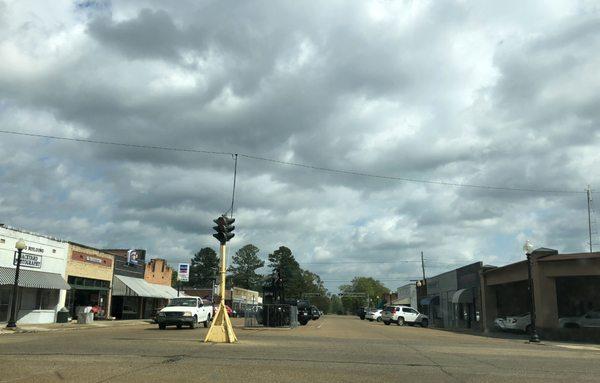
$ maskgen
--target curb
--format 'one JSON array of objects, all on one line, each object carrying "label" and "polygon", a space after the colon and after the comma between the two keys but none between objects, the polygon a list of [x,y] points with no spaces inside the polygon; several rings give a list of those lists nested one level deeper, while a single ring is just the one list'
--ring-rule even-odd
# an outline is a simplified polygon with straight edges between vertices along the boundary
[{"label": "curb", "polygon": [[35,327],[31,328],[22,328],[18,327],[14,330],[10,330],[0,329],[0,335],[20,334],[25,333],[39,333],[56,332],[75,331],[95,329],[100,329],[114,327],[112,328],[123,327],[140,325],[144,325],[153,324],[150,322],[140,321],[138,322],[126,323],[112,322],[115,324],[101,324],[81,325],[73,323],[74,324],[65,324],[64,326],[52,328]]}]

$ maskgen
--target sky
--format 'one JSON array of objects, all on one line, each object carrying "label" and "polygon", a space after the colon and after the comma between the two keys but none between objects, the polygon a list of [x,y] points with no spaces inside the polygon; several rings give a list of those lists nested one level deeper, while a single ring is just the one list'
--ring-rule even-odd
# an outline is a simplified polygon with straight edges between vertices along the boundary
[{"label": "sky", "polygon": [[[0,133],[0,223],[102,248],[144,248],[149,258],[163,257],[173,264],[187,261],[200,247],[219,247],[212,235],[212,220],[230,208],[234,152],[239,154],[235,207],[236,235],[229,245],[230,254],[249,242],[257,246],[263,259],[280,246],[289,246],[302,267],[318,273],[332,293],[355,276],[373,276],[392,290],[421,276],[420,251],[424,252],[427,277],[477,261],[499,266],[523,259],[523,241],[569,253],[588,250],[587,186],[600,187],[600,92],[600,2],[596,1],[271,1],[0,1],[0,130],[128,144],[224,152],[219,154],[123,147]],[[336,173],[249,158],[253,157],[384,176],[380,178]],[[527,189],[518,191],[452,186],[444,183]],[[595,209],[593,242],[599,243]],[[442,183],[403,181],[398,178]]]}]

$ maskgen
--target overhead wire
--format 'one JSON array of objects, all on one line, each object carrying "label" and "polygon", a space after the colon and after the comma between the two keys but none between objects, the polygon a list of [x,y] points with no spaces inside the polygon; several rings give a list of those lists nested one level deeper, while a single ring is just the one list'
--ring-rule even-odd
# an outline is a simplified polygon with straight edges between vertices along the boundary
[{"label": "overhead wire", "polygon": [[78,138],[4,130],[0,130],[0,134],[5,134],[30,137],[104,145],[109,145],[133,148],[182,152],[207,154],[212,155],[223,155],[244,157],[248,159],[320,171],[348,175],[380,179],[426,184],[487,190],[498,191],[523,192],[551,194],[585,194],[586,190],[548,189],[526,188],[499,186],[453,182],[412,178],[369,173],[361,171],[341,169],[313,165],[296,162],[279,160],[271,158],[248,154],[222,151],[162,146],[137,144],[125,143],[113,141],[96,140],[84,138]]}]

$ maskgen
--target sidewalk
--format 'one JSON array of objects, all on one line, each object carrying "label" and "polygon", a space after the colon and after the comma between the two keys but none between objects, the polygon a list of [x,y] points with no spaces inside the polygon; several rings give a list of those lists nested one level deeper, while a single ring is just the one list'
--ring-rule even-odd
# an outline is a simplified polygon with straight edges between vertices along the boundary
[{"label": "sidewalk", "polygon": [[12,330],[6,329],[5,324],[0,324],[0,335],[5,335],[19,333],[32,333],[43,332],[66,331],[91,329],[109,327],[120,327],[140,325],[146,325],[152,323],[151,320],[116,320],[112,321],[96,321],[91,324],[77,324],[76,322],[66,323],[36,324],[17,324],[17,330]]}]

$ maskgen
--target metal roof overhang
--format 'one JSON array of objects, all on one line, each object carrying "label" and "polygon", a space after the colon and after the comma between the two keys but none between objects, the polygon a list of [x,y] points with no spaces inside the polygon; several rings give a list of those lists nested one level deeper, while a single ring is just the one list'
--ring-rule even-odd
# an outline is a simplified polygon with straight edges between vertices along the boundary
[{"label": "metal roof overhang", "polygon": [[[19,275],[18,286],[28,288],[52,289],[61,290],[70,290],[71,288],[69,285],[60,274],[29,270],[27,269],[20,269]],[[0,285],[13,285],[15,276],[15,268],[0,267]]]},{"label": "metal roof overhang", "polygon": [[169,286],[160,285],[149,283],[143,279],[118,275],[114,275],[113,291],[112,295],[117,296],[136,296],[150,298],[155,298],[170,299],[177,296],[177,291]]},{"label": "metal roof overhang", "polygon": [[472,303],[473,301],[473,293],[472,289],[460,289],[455,292],[452,297],[452,303],[456,304],[461,303]]}]

